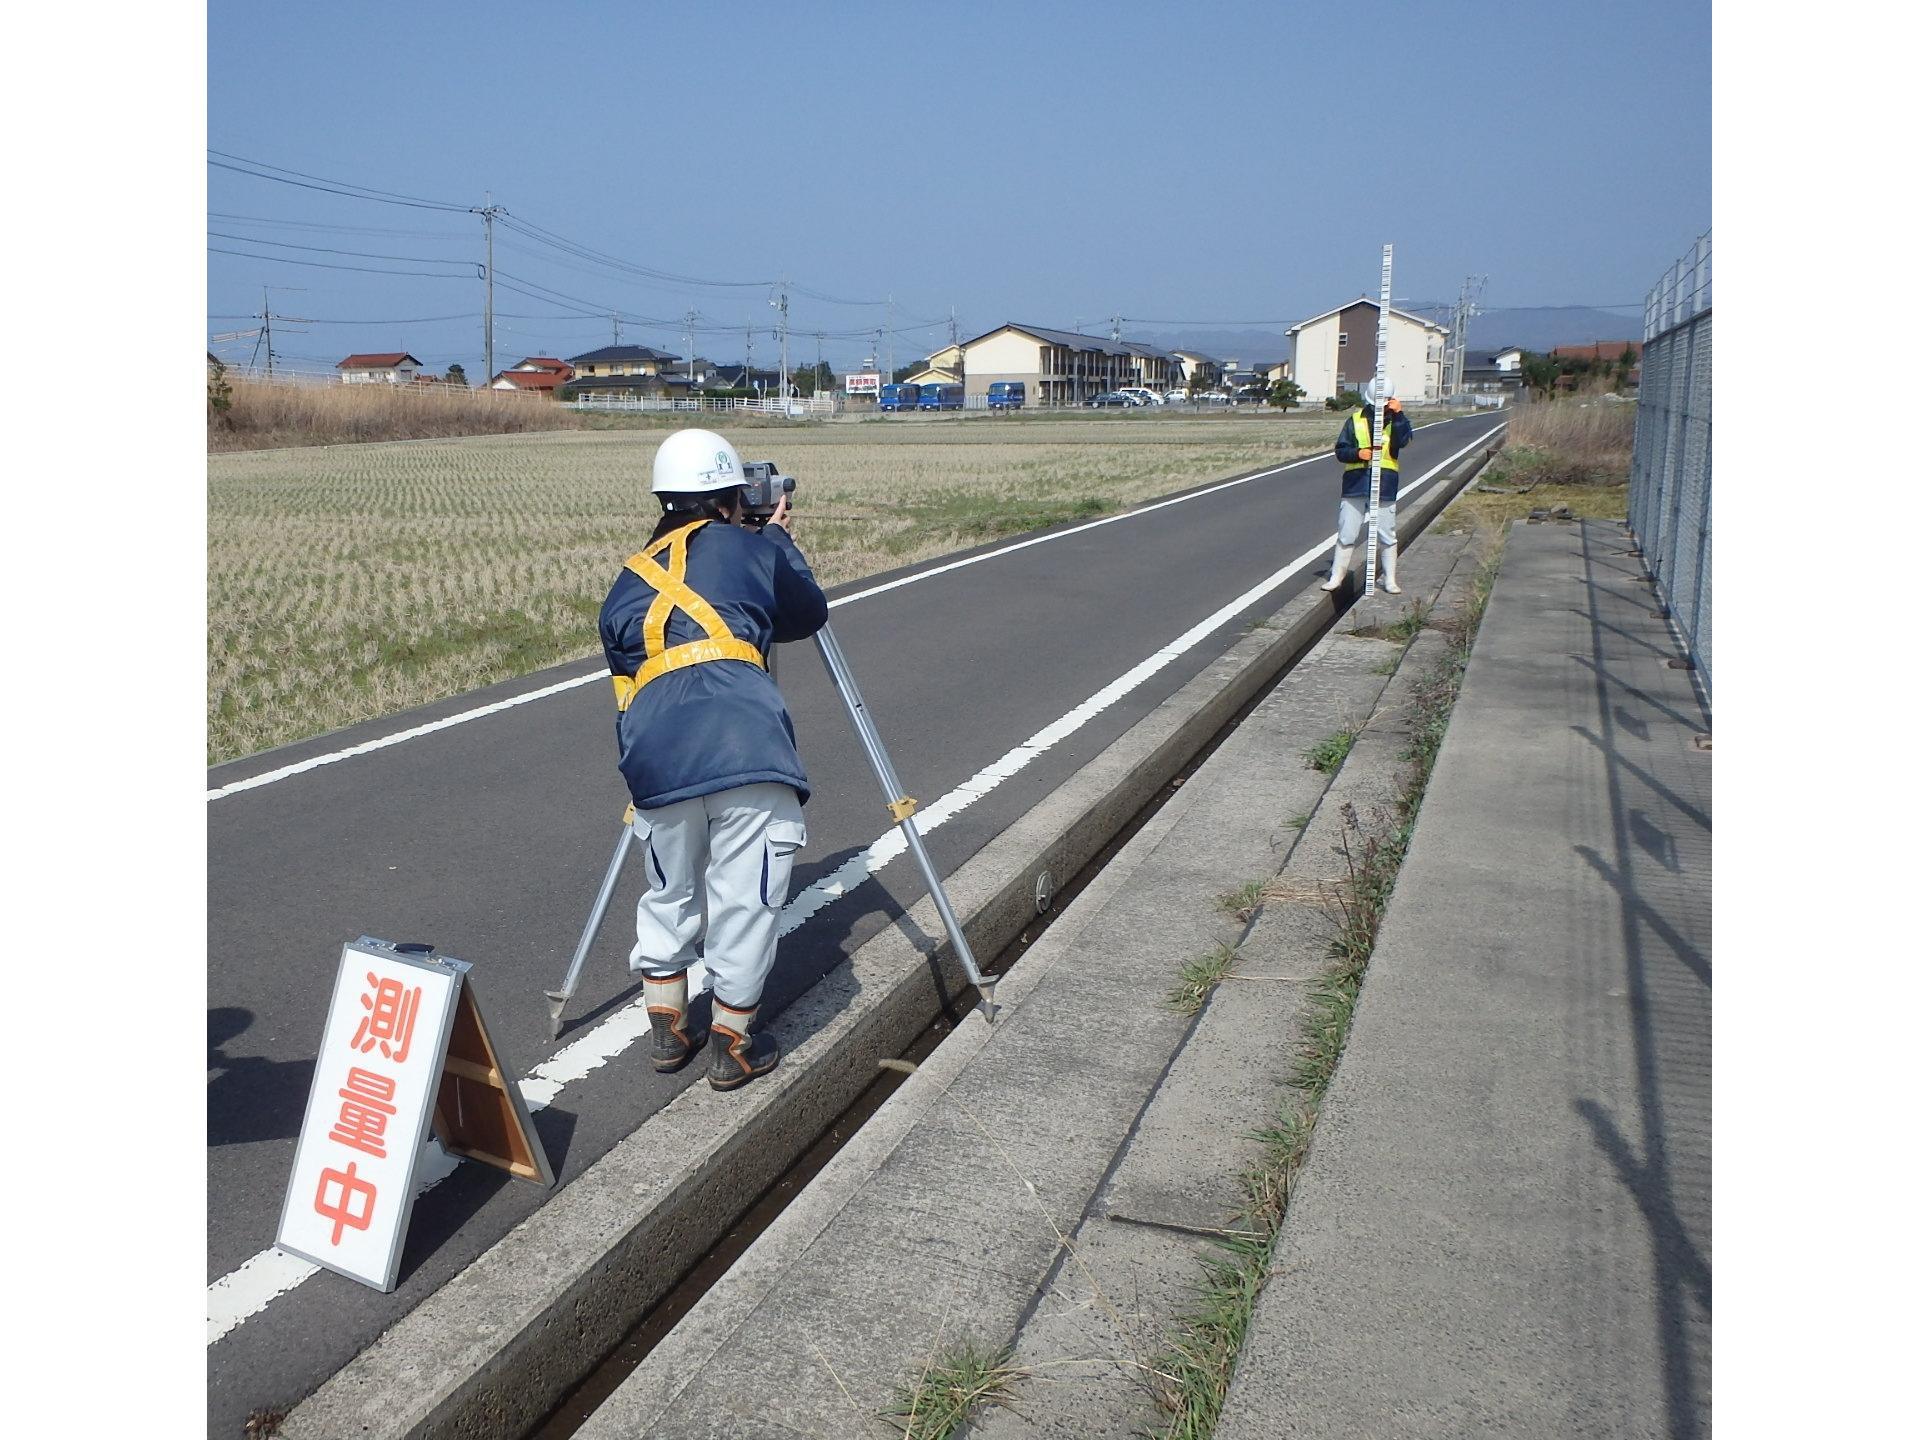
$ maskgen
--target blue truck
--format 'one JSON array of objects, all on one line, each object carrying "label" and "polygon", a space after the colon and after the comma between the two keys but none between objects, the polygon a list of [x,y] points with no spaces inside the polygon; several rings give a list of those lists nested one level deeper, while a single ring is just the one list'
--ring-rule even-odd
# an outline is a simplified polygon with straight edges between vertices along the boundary
[{"label": "blue truck", "polygon": [[964,386],[960,384],[932,384],[921,386],[918,405],[919,410],[959,410],[964,408],[965,394]]},{"label": "blue truck", "polygon": [[910,383],[892,383],[881,386],[879,408],[883,411],[915,410],[920,407],[921,386]]},{"label": "blue truck", "polygon": [[1025,396],[1024,382],[1012,381],[991,382],[988,390],[987,403],[989,409],[1023,409]]}]

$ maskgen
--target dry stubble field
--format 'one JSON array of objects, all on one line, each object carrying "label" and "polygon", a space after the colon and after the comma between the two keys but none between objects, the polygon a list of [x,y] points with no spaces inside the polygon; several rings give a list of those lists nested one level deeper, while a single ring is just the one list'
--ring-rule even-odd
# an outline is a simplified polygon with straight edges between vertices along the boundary
[{"label": "dry stubble field", "polygon": [[[602,598],[625,558],[643,542],[659,512],[646,491],[652,456],[664,430],[580,431],[260,451],[209,456],[208,749],[211,764],[598,652],[596,620]],[[824,586],[851,580],[1007,535],[1116,511],[1152,497],[1330,445],[1342,417],[1326,413],[1122,416],[821,424],[740,432],[745,457],[774,460],[798,481],[795,535]]]}]

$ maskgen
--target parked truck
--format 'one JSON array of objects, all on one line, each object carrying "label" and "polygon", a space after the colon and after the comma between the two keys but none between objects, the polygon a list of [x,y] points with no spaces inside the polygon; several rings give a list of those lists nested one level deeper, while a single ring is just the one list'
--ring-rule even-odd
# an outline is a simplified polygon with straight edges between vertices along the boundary
[{"label": "parked truck", "polygon": [[988,409],[1001,409],[1018,410],[1024,408],[1025,392],[1024,382],[1014,381],[999,381],[990,383],[987,398]]},{"label": "parked truck", "polygon": [[965,398],[964,386],[960,384],[930,384],[919,387],[920,392],[918,406],[919,410],[959,410],[964,408]]},{"label": "parked truck", "polygon": [[915,410],[919,408],[922,387],[912,383],[891,383],[881,386],[879,408],[883,411]]}]

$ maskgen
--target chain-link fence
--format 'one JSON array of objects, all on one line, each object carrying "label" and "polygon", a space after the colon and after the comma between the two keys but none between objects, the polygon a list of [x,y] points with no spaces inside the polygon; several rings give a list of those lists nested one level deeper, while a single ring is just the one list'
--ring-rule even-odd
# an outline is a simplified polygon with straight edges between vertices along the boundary
[{"label": "chain-link fence", "polygon": [[1629,499],[1629,523],[1660,595],[1687,644],[1707,694],[1711,696],[1711,457],[1712,337],[1711,234],[1707,232],[1648,294]]}]

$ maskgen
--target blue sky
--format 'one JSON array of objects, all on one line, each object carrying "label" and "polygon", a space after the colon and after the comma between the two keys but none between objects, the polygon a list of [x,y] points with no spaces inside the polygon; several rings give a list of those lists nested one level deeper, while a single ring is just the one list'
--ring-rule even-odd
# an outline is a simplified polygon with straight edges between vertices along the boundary
[{"label": "blue sky", "polygon": [[[208,146],[293,171],[465,207],[491,198],[518,220],[645,269],[741,285],[663,283],[496,228],[496,363],[608,344],[618,308],[622,339],[685,353],[678,316],[696,309],[696,350],[719,361],[740,359],[751,323],[757,364],[775,355],[767,281],[783,275],[821,297],[896,301],[894,359],[903,364],[944,341],[951,306],[963,338],[1007,320],[1138,333],[1185,321],[1292,323],[1377,286],[1380,243],[1395,243],[1397,299],[1449,300],[1469,273],[1486,275],[1487,307],[1634,303],[1710,222],[1710,8],[1703,0],[1590,6],[1087,4],[607,6],[264,6],[217,0],[208,9]],[[352,350],[409,348],[431,367],[482,371],[482,225],[473,215],[358,200],[209,168],[210,248],[208,259],[209,335],[247,330],[268,286],[275,311],[328,323],[283,327],[274,348],[293,365],[320,369]],[[792,294],[794,363],[821,349],[838,370],[865,354],[887,311]],[[214,348],[244,361],[253,345],[241,339]],[[404,277],[325,265],[420,271]]]}]

